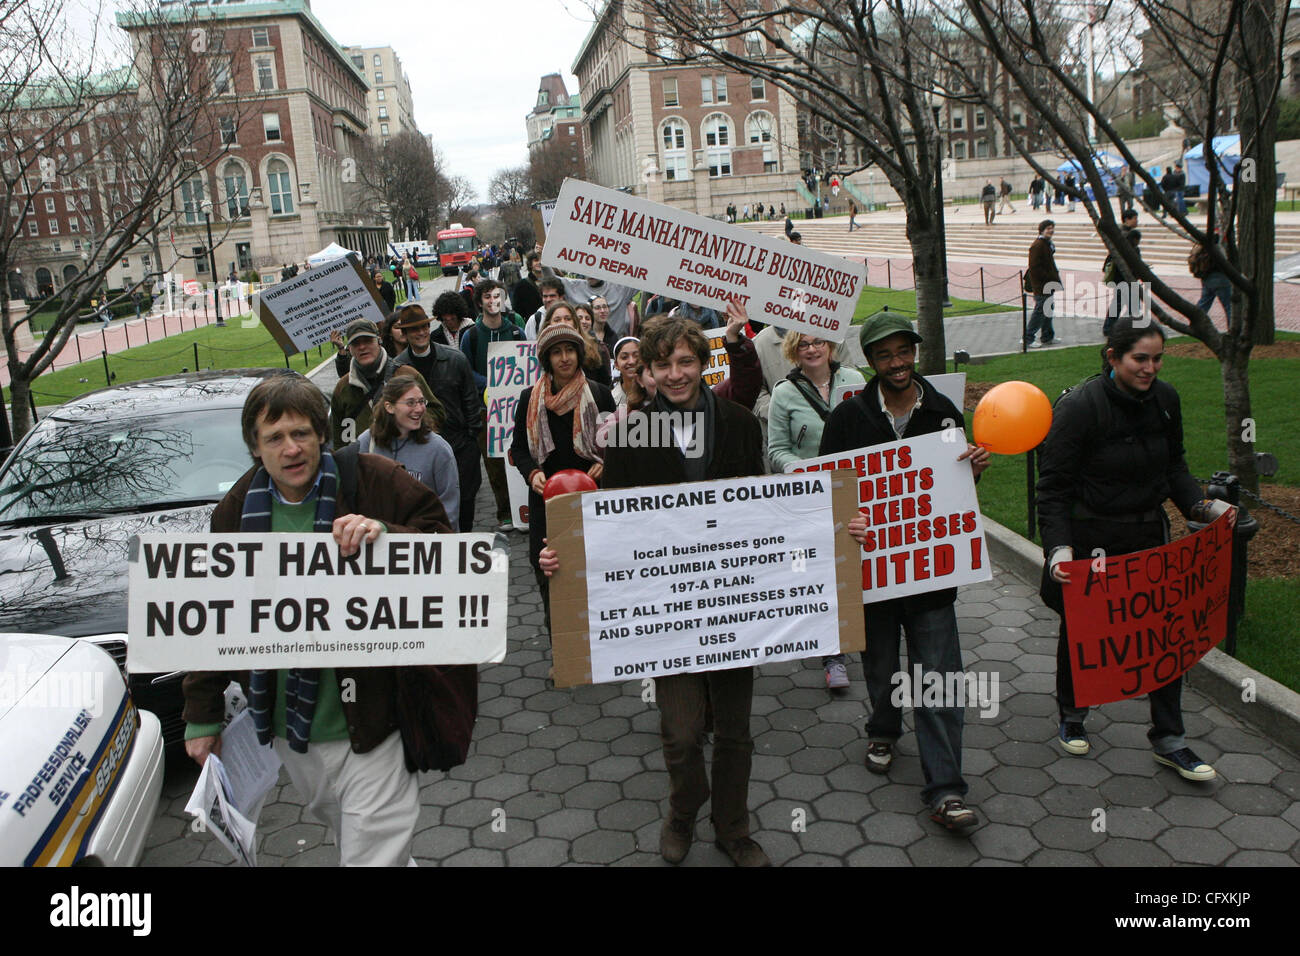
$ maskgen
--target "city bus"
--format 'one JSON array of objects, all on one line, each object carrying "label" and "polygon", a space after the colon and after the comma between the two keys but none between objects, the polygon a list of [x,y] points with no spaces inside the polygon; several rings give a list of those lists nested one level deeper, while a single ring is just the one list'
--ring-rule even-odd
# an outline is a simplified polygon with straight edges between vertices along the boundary
[{"label": "city bus", "polygon": [[438,231],[436,235],[438,257],[444,275],[451,275],[470,262],[478,246],[476,229],[464,227],[460,224],[454,223],[448,229]]}]

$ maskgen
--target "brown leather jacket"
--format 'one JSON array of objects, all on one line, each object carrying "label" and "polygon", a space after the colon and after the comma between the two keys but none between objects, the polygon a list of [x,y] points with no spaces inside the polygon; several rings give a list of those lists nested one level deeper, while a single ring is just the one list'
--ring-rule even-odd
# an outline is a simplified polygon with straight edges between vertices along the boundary
[{"label": "brown leather jacket", "polygon": [[[346,501],[340,488],[336,512],[339,517],[358,512],[383,522],[390,533],[451,533],[446,514],[436,495],[393,461],[374,455],[358,455],[357,502]],[[374,667],[370,668],[339,668],[336,672],[340,683],[349,678],[355,681],[355,700],[342,702],[353,752],[364,753],[377,747],[397,728],[395,668]],[[238,672],[192,672],[183,679],[185,700],[184,719],[190,723],[216,723],[224,716],[224,690],[231,679],[237,680],[248,694],[248,671]],[[238,532],[245,496],[256,471],[256,466],[242,477],[213,511],[210,528],[214,532]]]}]

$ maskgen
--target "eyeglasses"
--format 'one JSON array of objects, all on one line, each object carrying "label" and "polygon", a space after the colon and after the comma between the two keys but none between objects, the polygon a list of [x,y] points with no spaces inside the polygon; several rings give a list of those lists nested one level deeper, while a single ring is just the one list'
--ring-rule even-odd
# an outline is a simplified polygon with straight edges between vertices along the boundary
[{"label": "eyeglasses", "polygon": [[398,402],[397,404],[413,409],[418,408],[425,408],[428,404],[428,400],[423,398],[418,399],[414,399]]},{"label": "eyeglasses", "polygon": [[819,349],[825,347],[827,344],[826,340],[816,339],[801,341],[798,345],[798,350],[802,351],[812,349]]}]

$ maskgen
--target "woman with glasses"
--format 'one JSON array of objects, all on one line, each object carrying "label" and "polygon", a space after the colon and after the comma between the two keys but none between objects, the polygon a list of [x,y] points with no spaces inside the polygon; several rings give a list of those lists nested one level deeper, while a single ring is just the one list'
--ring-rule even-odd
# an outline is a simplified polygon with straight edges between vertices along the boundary
[{"label": "woman with glasses", "polygon": [[434,429],[434,421],[428,410],[428,401],[419,383],[411,376],[395,376],[385,385],[373,411],[372,425],[357,439],[361,453],[375,454],[397,461],[414,477],[435,492],[447,513],[450,527],[458,527],[459,511],[459,481],[456,457],[451,447]]},{"label": "woman with glasses", "polygon": [[605,296],[596,295],[591,297],[590,304],[594,319],[590,333],[597,341],[602,343],[612,354],[619,338],[616,332],[608,324],[611,308]]},{"label": "woman with glasses", "polygon": [[[777,384],[772,393],[769,411],[768,452],[774,471],[781,472],[792,462],[817,456],[825,423],[830,414],[832,397],[836,388],[849,384],[865,385],[865,378],[856,369],[842,366],[831,358],[833,345],[822,339],[792,330],[783,337],[782,352],[784,358],[795,365],[784,380]],[[849,686],[845,654],[824,656],[823,665],[829,690],[841,690]]]}]

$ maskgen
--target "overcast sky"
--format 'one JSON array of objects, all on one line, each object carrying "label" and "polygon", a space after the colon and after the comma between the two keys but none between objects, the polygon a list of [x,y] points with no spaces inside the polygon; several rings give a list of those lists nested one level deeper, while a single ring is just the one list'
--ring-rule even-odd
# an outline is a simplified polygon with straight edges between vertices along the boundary
[{"label": "overcast sky", "polygon": [[591,25],[592,14],[584,0],[487,0],[454,5],[444,0],[310,0],[313,14],[340,45],[393,46],[411,82],[416,122],[441,150],[451,174],[466,176],[477,187],[479,201],[486,201],[487,184],[497,170],[527,162],[525,115],[533,108],[540,75],[560,71],[571,93],[577,92],[577,81],[569,72],[574,58]]},{"label": "overcast sky", "polygon": [[[416,122],[442,152],[450,175],[465,175],[477,188],[479,201],[486,202],[487,185],[496,171],[527,162],[527,135],[524,117],[534,106],[539,79],[544,73],[561,72],[571,94],[577,92],[577,81],[568,71],[591,25],[596,0],[493,0],[454,4],[444,0],[311,0],[312,12],[339,45],[393,46],[411,82]],[[98,19],[101,49],[94,54],[95,67],[122,62],[126,55],[113,16],[119,0],[62,0],[61,9],[78,37],[91,37]]]}]

